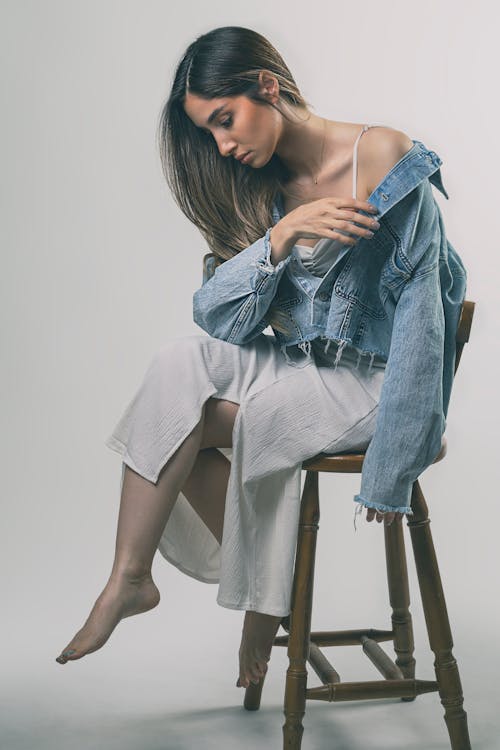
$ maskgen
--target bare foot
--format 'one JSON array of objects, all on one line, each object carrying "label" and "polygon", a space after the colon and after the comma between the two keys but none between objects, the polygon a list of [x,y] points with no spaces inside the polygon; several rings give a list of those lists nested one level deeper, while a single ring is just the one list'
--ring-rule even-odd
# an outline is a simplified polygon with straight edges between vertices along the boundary
[{"label": "bare foot", "polygon": [[147,611],[157,606],[160,600],[160,594],[149,573],[140,577],[134,578],[126,576],[111,576],[102,592],[96,601],[85,623],[56,660],[63,665],[69,660],[75,660],[102,647],[108,639],[118,623],[122,618]]},{"label": "bare foot", "polygon": [[267,666],[276,634],[283,617],[248,611],[245,614],[241,644],[239,650],[240,674],[236,684],[237,687],[248,687],[251,683],[258,684],[261,677],[267,673]]}]

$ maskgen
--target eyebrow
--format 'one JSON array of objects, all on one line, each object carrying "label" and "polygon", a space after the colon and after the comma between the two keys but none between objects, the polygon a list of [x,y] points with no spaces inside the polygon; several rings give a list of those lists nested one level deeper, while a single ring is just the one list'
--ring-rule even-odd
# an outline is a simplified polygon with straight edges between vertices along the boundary
[{"label": "eyebrow", "polygon": [[226,105],[222,105],[217,108],[211,113],[206,122],[206,124],[210,125],[220,112],[224,109]]}]

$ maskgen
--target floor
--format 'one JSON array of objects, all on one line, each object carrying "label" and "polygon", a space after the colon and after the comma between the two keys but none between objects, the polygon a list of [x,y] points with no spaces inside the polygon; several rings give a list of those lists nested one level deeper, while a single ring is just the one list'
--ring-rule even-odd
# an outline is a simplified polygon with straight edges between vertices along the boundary
[{"label": "floor", "polygon": [[[241,622],[240,613],[215,607],[209,632],[189,604],[183,622],[170,616],[168,604],[162,601],[156,610],[121,622],[104,648],[82,660],[62,666],[54,661],[61,638],[50,632],[42,633],[40,648],[25,635],[25,652],[6,654],[0,709],[1,750],[174,750],[241,748],[245,750],[282,747],[283,693],[287,664],[286,649],[274,647],[259,712],[247,712],[242,706],[244,690],[236,688],[236,658]],[[303,750],[423,750],[450,750],[441,704],[435,693],[421,695],[412,703],[389,700],[329,704],[321,702],[308,702],[304,722]],[[474,750],[497,750],[499,724],[491,696],[495,682],[494,666],[477,665],[474,654],[478,635],[457,628],[455,654],[459,662]],[[377,679],[379,675],[360,648],[325,649],[344,680]],[[424,624],[416,613],[414,619],[418,678],[433,679],[432,655],[426,648]],[[194,583],[202,597],[213,598],[216,588]],[[309,686],[319,685],[319,679],[310,671]],[[202,640],[204,631],[211,645],[207,649]],[[391,644],[382,644],[392,656]],[[324,628],[325,622],[317,622],[316,629]],[[374,625],[383,626],[387,623],[374,621]]]}]

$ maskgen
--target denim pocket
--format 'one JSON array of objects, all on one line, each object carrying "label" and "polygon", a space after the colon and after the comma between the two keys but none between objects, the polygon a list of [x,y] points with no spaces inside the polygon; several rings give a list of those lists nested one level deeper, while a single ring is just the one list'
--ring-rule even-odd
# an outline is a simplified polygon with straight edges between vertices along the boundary
[{"label": "denim pocket", "polygon": [[393,289],[407,282],[411,275],[412,271],[412,267],[404,251],[402,241],[398,234],[390,223],[386,218],[384,226],[386,242],[386,259],[382,268],[381,275],[381,279],[382,285],[390,289]]},{"label": "denim pocket", "polygon": [[370,259],[371,263],[367,259],[365,254],[361,255],[352,253],[335,282],[333,287],[335,295],[356,306],[359,310],[376,319],[386,319],[386,314],[379,294],[380,268],[375,258]]}]

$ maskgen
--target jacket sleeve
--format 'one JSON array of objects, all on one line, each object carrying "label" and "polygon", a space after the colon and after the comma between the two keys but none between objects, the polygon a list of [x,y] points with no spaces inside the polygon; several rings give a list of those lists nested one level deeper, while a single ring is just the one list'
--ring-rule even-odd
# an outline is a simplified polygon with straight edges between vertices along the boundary
[{"label": "jacket sleeve", "polygon": [[441,440],[446,424],[443,408],[443,377],[445,321],[440,282],[440,231],[432,231],[426,248],[403,287],[395,306],[390,348],[379,403],[374,433],[366,451],[362,469],[360,492],[354,496],[354,502],[383,511],[405,513],[412,516],[411,503],[412,485],[435,458],[441,447]]},{"label": "jacket sleeve", "polygon": [[193,294],[193,321],[213,337],[237,344],[245,344],[260,334],[268,325],[265,316],[277,291],[280,279],[291,260],[291,253],[275,266],[271,262],[270,226],[264,235],[233,257],[225,261],[215,269],[212,275],[204,275],[202,286]]}]

